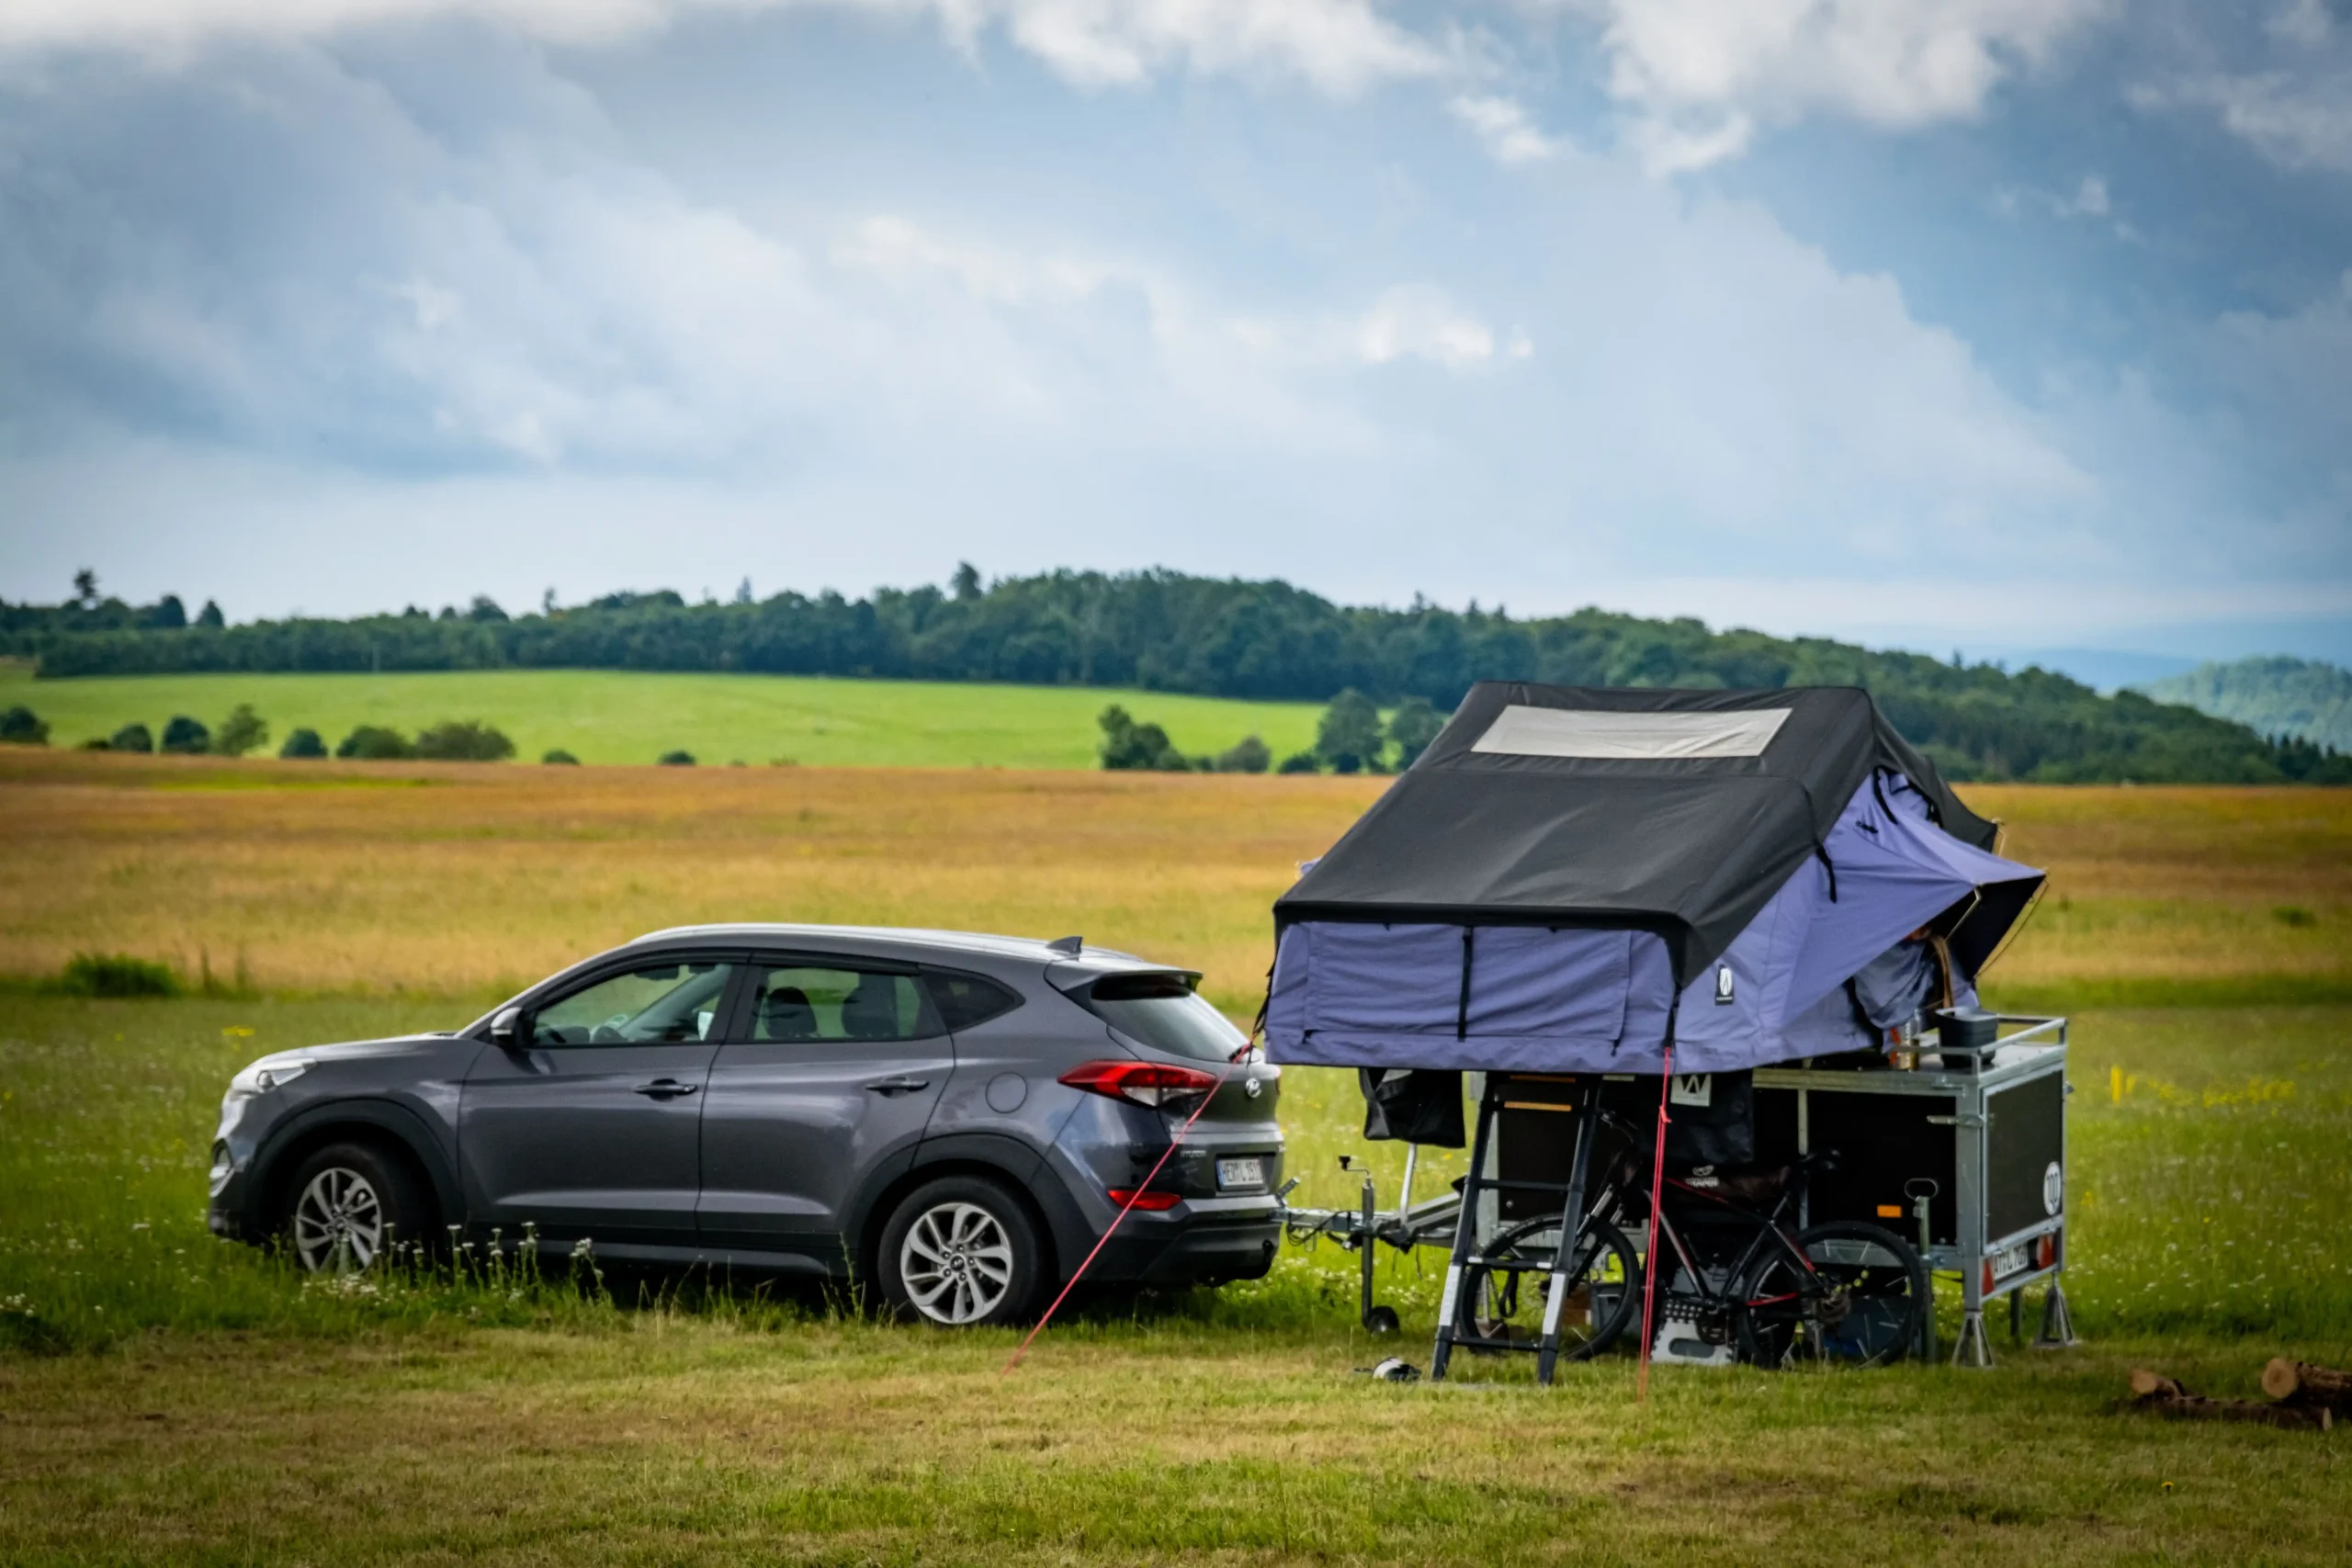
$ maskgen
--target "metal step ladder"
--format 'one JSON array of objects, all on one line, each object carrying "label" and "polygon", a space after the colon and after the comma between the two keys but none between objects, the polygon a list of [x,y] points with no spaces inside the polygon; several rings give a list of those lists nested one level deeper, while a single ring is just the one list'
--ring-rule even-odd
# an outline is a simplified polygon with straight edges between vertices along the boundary
[{"label": "metal step ladder", "polygon": [[[1581,1259],[1575,1241],[1585,1217],[1586,1193],[1594,1142],[1590,1100],[1599,1088],[1597,1078],[1577,1079],[1569,1110],[1575,1142],[1570,1178],[1566,1183],[1509,1179],[1487,1174],[1494,1148],[1494,1131],[1511,1083],[1509,1075],[1488,1072],[1478,1107],[1469,1172],[1464,1181],[1453,1249],[1444,1282],[1430,1371],[1431,1381],[1443,1381],[1454,1348],[1536,1353],[1538,1384],[1551,1384],[1560,1354],[1559,1318],[1575,1285],[1570,1276]],[[1550,1261],[1486,1258],[1477,1253],[1480,1197],[1505,1190],[1558,1194],[1561,1200],[1560,1243]],[[1548,1273],[1551,1280],[1537,1340],[1480,1336],[1467,1320],[1474,1304],[1465,1299],[1464,1281],[1468,1271],[1478,1267],[1493,1274]]]}]

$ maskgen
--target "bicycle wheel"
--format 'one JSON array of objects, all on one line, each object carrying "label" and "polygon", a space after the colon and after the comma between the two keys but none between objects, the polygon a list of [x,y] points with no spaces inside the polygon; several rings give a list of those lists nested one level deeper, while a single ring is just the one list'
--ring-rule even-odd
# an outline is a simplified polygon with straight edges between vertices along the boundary
[{"label": "bicycle wheel", "polygon": [[1888,1229],[1864,1222],[1832,1222],[1797,1231],[1790,1239],[1805,1266],[1785,1247],[1774,1247],[1752,1267],[1738,1288],[1737,1331],[1743,1358],[1755,1365],[1774,1369],[1808,1364],[1876,1367],[1900,1360],[1917,1346],[1925,1314],[1933,1309],[1928,1269],[1914,1247]]},{"label": "bicycle wheel", "polygon": [[[1558,1250],[1559,1222],[1549,1218],[1526,1221],[1502,1233],[1480,1250],[1481,1258],[1537,1265],[1526,1271],[1474,1266],[1464,1276],[1465,1310],[1472,1331],[1481,1337],[1533,1345],[1540,1340],[1544,1308],[1551,1287],[1551,1269]],[[1598,1219],[1588,1222],[1580,1235],[1580,1254],[1571,1259],[1572,1293],[1563,1304],[1558,1324],[1561,1358],[1582,1360],[1606,1350],[1623,1331],[1638,1307],[1640,1273],[1632,1247],[1613,1224]]]}]

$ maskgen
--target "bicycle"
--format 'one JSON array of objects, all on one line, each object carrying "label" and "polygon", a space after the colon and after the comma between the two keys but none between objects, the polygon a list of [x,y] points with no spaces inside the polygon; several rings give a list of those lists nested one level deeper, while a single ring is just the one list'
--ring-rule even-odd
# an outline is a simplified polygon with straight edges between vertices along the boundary
[{"label": "bicycle", "polygon": [[[1768,1368],[1838,1363],[1873,1368],[1901,1359],[1919,1339],[1933,1301],[1927,1264],[1901,1235],[1868,1222],[1840,1221],[1792,1229],[1812,1174],[1835,1168],[1835,1155],[1823,1152],[1774,1170],[1724,1173],[1704,1170],[1666,1179],[1670,1196],[1689,1200],[1679,1224],[1673,1201],[1660,1208],[1657,1241],[1673,1265],[1659,1281],[1657,1316],[1663,1324],[1687,1323],[1705,1348],[1735,1347],[1739,1359]],[[1567,1273],[1577,1281],[1561,1316],[1562,1357],[1581,1360],[1606,1351],[1631,1323],[1642,1292],[1642,1266],[1619,1224],[1647,1226],[1648,1194],[1641,1160],[1623,1153],[1613,1159],[1577,1230],[1579,1251]],[[1559,1219],[1545,1217],[1521,1222],[1487,1242],[1464,1279],[1469,1319],[1482,1337],[1532,1339],[1549,1286],[1548,1265],[1558,1250]],[[1638,1148],[1637,1129],[1602,1110],[1602,1125]],[[1533,1293],[1518,1290],[1521,1273],[1534,1273],[1543,1282]],[[1712,1248],[1692,1245],[1709,1231],[1731,1239]]]}]

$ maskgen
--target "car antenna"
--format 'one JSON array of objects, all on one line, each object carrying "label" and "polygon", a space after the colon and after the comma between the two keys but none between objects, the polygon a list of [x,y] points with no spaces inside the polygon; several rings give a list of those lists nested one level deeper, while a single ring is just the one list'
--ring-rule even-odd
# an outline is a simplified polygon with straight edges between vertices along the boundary
[{"label": "car antenna", "polygon": [[1083,936],[1073,934],[1050,941],[1046,944],[1050,950],[1075,957],[1081,953],[1083,945]]}]

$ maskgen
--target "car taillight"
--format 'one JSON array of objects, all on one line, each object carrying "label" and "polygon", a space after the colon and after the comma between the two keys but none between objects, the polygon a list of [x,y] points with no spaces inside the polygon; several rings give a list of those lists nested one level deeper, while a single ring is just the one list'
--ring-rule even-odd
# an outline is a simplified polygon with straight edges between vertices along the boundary
[{"label": "car taillight", "polygon": [[1200,1069],[1167,1064],[1127,1060],[1091,1062],[1061,1075],[1060,1083],[1159,1110],[1216,1089],[1219,1081],[1217,1076]]},{"label": "car taillight", "polygon": [[1147,1190],[1140,1191],[1129,1189],[1109,1189],[1108,1195],[1113,1201],[1124,1207],[1129,1206],[1141,1211],[1157,1213],[1170,1210],[1182,1201],[1179,1193]]},{"label": "car taillight", "polygon": [[2055,1264],[2057,1253],[2057,1240],[2054,1233],[2045,1235],[2037,1241],[2035,1255],[2037,1268],[2047,1269]]}]

